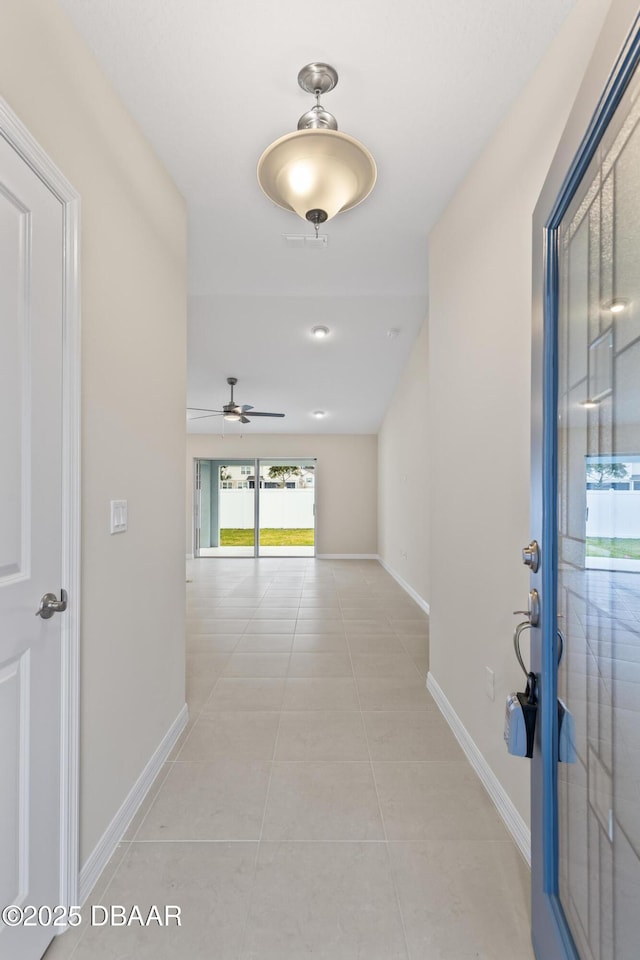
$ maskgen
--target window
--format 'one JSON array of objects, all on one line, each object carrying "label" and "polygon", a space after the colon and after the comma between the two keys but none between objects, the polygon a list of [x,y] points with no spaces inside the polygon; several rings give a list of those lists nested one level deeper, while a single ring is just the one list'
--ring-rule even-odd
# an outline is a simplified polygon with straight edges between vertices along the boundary
[{"label": "window", "polygon": [[222,480],[224,481],[220,481],[220,488],[223,489],[232,489],[233,487],[233,481],[227,480]]},{"label": "window", "polygon": [[240,470],[241,476],[248,476],[252,474],[253,469],[251,465],[241,465]]}]

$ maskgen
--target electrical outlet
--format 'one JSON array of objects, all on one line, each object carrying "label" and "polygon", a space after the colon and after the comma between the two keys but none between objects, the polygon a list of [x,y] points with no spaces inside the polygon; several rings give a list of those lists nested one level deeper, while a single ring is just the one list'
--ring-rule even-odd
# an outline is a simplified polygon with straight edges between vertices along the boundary
[{"label": "electrical outlet", "polygon": [[486,694],[491,701],[495,701],[495,676],[494,671],[487,667],[485,669],[485,690]]}]

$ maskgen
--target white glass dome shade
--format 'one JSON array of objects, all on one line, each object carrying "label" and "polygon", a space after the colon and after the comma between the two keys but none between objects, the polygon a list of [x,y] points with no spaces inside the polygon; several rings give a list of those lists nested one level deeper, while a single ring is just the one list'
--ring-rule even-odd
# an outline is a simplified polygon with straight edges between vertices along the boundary
[{"label": "white glass dome shade", "polygon": [[334,130],[304,129],[286,135],[272,143],[263,153],[258,163],[257,174],[259,184],[265,195],[280,207],[295,212],[304,220],[312,219],[308,214],[319,211],[326,213],[321,222],[331,219],[340,212],[354,207],[367,197],[375,185],[377,174],[376,164],[371,154],[363,144],[346,134]]}]

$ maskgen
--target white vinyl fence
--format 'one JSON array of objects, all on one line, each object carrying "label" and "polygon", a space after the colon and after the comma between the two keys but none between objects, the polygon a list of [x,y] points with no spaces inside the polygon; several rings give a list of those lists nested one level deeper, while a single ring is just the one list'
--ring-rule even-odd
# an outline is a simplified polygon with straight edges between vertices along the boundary
[{"label": "white vinyl fence", "polygon": [[608,538],[619,538],[640,539],[640,491],[591,490],[587,492],[587,516],[586,533],[587,537]]},{"label": "white vinyl fence", "polygon": [[[275,489],[269,488],[259,490],[260,502],[260,528],[314,528],[314,490],[281,488]],[[254,507],[255,489],[220,489],[219,494],[219,528],[237,528],[252,529],[254,525]]]}]

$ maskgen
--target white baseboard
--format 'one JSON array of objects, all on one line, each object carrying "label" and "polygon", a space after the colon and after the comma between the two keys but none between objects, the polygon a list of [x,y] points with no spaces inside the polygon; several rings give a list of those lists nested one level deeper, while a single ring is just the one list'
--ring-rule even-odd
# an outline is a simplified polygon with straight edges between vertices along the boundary
[{"label": "white baseboard", "polygon": [[333,560],[377,560],[378,558],[377,554],[317,554],[316,559]]},{"label": "white baseboard", "polygon": [[427,688],[432,695],[469,761],[476,772],[528,864],[531,864],[531,833],[524,820],[492,770],[430,671],[427,677]]},{"label": "white baseboard", "polygon": [[387,571],[423,610],[425,613],[430,614],[430,608],[428,602],[415,591],[386,560],[379,556],[378,559],[383,568]]},{"label": "white baseboard", "polygon": [[79,905],[84,904],[94,886],[144,799],[147,793],[187,723],[188,717],[188,708],[186,703],[179,713],[148,762],[119,809],[80,871],[79,880]]}]

